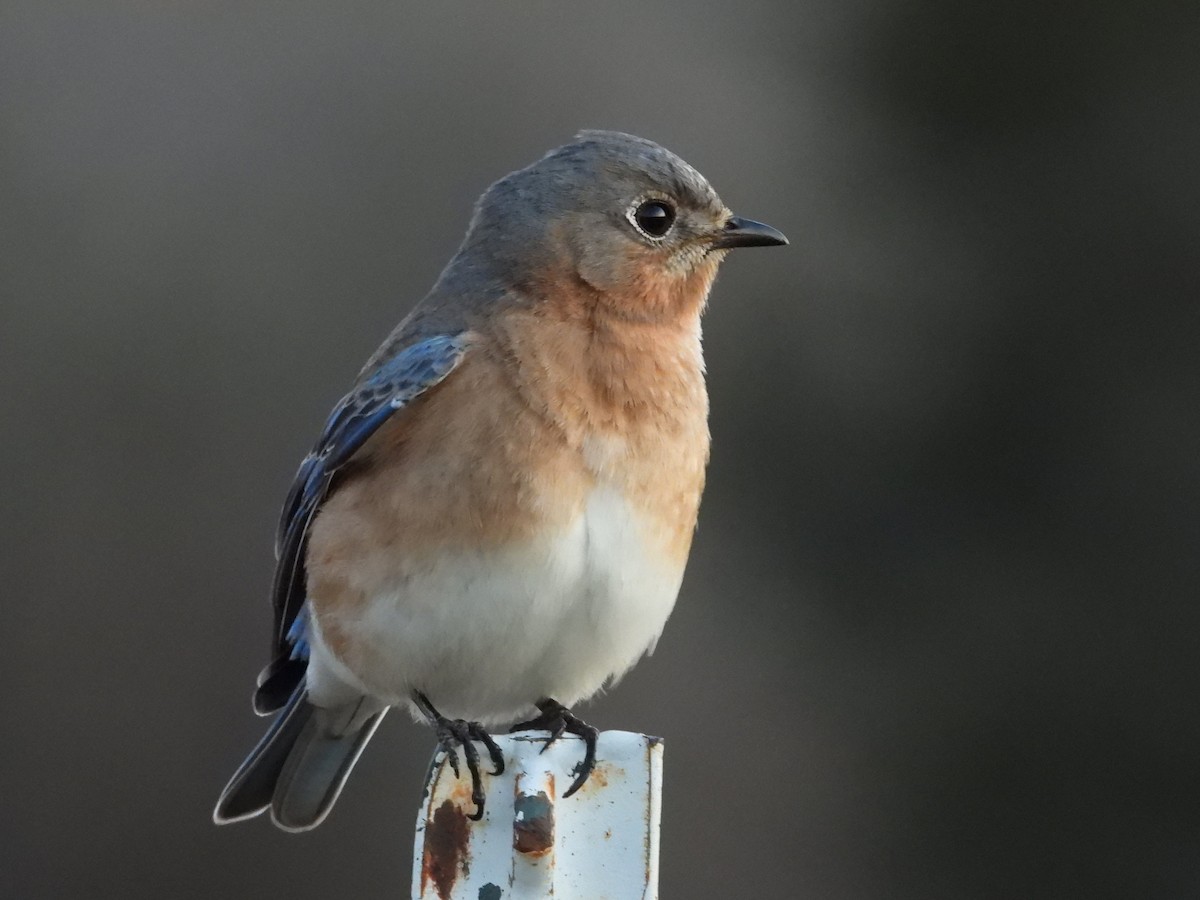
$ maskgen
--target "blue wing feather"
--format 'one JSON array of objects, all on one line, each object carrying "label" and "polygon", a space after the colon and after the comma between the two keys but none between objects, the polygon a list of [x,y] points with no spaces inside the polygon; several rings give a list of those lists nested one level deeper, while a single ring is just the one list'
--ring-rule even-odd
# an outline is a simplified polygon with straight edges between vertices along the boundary
[{"label": "blue wing feather", "polygon": [[[433,336],[408,346],[383,363],[335,406],[316,445],[301,463],[283,507],[276,538],[277,565],[273,593],[277,658],[260,677],[260,693],[284,660],[306,658],[308,649],[304,561],[309,527],[338,469],[344,466],[390,416],[449,375],[465,354],[466,342],[463,334]],[[271,706],[267,700],[256,699],[256,706]]]}]

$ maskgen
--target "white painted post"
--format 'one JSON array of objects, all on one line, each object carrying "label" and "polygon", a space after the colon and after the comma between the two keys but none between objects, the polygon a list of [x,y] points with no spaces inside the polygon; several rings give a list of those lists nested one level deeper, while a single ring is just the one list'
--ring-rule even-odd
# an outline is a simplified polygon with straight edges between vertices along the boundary
[{"label": "white painted post", "polygon": [[426,785],[426,796],[417,820],[412,892],[413,900],[534,900],[553,896],[554,900],[655,900],[657,896],[663,748],[661,739],[627,732],[606,731],[598,737],[596,769],[576,794],[564,799],[558,795],[569,786],[584,750],[582,739],[566,734],[544,752],[545,732],[525,732],[495,737],[507,763],[504,774],[491,777],[486,750],[479,744],[486,805],[483,819],[476,823],[467,817],[475,812],[469,777],[462,766],[462,778],[456,778],[443,752],[435,756]]}]

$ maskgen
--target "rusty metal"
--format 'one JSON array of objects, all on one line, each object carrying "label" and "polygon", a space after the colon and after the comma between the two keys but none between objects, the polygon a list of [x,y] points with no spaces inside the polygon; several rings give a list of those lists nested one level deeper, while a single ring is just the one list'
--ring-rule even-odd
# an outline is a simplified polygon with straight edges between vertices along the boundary
[{"label": "rusty metal", "polygon": [[425,896],[425,889],[431,881],[440,900],[449,900],[459,873],[463,868],[467,856],[469,831],[468,826],[469,819],[459,807],[448,799],[440,805],[426,824],[421,869],[422,896]]},{"label": "rusty metal", "polygon": [[514,848],[518,853],[537,856],[543,855],[551,849],[554,839],[554,809],[550,799],[543,791],[531,795],[519,794],[514,804],[513,843]]},{"label": "rusty metal", "polygon": [[506,771],[500,776],[484,775],[485,815],[478,823],[467,818],[473,810],[469,784],[456,778],[442,755],[433,762],[418,823],[412,897],[421,900],[528,900],[553,896],[557,900],[653,900],[657,893],[663,747],[659,739],[626,732],[603,732],[599,738],[596,768],[578,793],[567,799],[557,795],[557,784],[569,785],[583,745],[579,739],[566,735],[543,753],[544,732],[524,732],[496,738],[506,760]]}]

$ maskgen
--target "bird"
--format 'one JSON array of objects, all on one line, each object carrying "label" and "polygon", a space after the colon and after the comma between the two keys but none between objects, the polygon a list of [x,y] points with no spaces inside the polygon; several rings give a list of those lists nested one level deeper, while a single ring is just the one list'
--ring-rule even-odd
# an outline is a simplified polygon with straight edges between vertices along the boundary
[{"label": "bird", "polygon": [[571,711],[652,652],[678,596],[698,517],[711,443],[700,322],[719,264],[733,248],[788,244],[776,228],[731,213],[705,178],[680,157],[648,139],[594,129],[497,181],[477,201],[465,238],[428,293],[370,357],[300,466],[278,521],[271,661],[257,679],[254,711],[276,719],[219,796],[213,819],[221,825],[266,813],[284,831],[311,830],[325,819],[387,709],[398,706],[431,725],[456,774],[462,751],[478,820],[484,809],[479,743],[495,774],[505,761],[489,729],[523,718],[513,730],[546,730],[546,747],[567,732],[583,738],[583,756],[564,798],[579,789],[594,767],[597,730]]}]

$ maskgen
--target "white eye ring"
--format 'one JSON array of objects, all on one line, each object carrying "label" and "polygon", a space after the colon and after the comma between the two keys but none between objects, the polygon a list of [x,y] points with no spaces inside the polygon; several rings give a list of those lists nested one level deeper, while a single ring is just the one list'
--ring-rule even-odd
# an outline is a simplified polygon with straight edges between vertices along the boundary
[{"label": "white eye ring", "polygon": [[665,239],[671,232],[677,219],[677,212],[674,204],[668,199],[657,196],[642,197],[626,210],[626,218],[643,237],[654,242],[659,242]]}]

